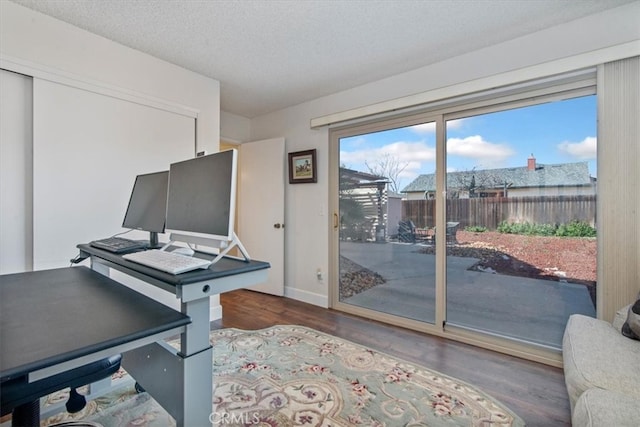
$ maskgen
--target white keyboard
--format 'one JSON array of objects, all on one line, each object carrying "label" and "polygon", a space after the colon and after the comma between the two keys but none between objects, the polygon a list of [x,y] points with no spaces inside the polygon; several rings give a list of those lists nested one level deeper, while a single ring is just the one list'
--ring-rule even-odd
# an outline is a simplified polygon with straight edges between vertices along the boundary
[{"label": "white keyboard", "polygon": [[126,254],[121,257],[128,260],[159,270],[172,274],[177,274],[201,268],[206,268],[211,265],[211,261],[177,254],[156,249]]}]

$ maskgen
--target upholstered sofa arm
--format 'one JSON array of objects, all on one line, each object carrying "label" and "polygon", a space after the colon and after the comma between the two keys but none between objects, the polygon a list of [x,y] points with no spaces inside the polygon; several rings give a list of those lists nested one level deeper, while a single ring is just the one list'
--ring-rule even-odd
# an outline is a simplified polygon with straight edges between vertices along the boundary
[{"label": "upholstered sofa arm", "polygon": [[572,425],[582,427],[597,427],[604,426],[627,427],[633,427],[637,426],[640,419],[640,399],[613,391],[598,389],[594,388],[583,393],[578,400],[572,418]]},{"label": "upholstered sofa arm", "polygon": [[617,331],[621,331],[623,325],[627,318],[629,309],[634,304],[630,304],[622,308],[617,311],[613,321],[612,325]]},{"label": "upholstered sofa arm", "polygon": [[582,315],[575,314],[570,317],[566,327],[563,339],[563,353],[565,380],[572,410],[581,394],[591,388],[597,388],[615,391],[640,399],[640,341],[630,339],[622,335],[620,331],[607,322]]}]

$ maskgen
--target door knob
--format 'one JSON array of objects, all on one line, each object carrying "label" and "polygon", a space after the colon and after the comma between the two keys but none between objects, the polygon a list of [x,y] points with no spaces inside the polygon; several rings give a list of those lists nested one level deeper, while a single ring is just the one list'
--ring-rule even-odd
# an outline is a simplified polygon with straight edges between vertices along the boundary
[{"label": "door knob", "polygon": [[284,228],[284,224],[276,223],[275,225],[274,223],[274,228],[278,229],[283,228]]}]

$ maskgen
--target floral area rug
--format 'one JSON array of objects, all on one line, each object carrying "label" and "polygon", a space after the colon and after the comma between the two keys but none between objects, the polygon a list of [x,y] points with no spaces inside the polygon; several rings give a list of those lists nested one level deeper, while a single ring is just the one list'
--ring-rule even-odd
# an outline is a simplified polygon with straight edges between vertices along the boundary
[{"label": "floral area rug", "polygon": [[[279,427],[284,426],[381,426],[525,426],[520,418],[499,402],[469,384],[354,343],[301,326],[276,326],[262,330],[252,331],[224,329],[211,332],[211,342],[214,347],[214,394],[211,420],[214,425]],[[174,420],[146,393],[136,394],[129,387],[93,401],[83,418],[106,426],[175,426]],[[51,417],[45,424],[68,417]]]}]

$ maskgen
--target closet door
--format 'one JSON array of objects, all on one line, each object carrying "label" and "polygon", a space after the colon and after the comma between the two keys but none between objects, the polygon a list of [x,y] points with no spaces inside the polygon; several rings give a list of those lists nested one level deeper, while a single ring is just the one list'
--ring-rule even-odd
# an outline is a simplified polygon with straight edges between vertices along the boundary
[{"label": "closet door", "polygon": [[[121,226],[136,174],[168,170],[170,163],[193,157],[195,152],[195,117],[151,107],[140,103],[39,79],[34,79],[33,197],[34,201],[33,227],[34,233],[34,270],[64,266],[77,254],[76,244],[110,236],[125,230]],[[148,233],[138,235],[148,239]],[[126,236],[136,238],[136,234],[132,233]]]},{"label": "closet door", "polygon": [[31,186],[32,164],[32,78],[24,75],[0,69],[0,141],[0,274],[6,274],[32,270],[32,195]]}]

